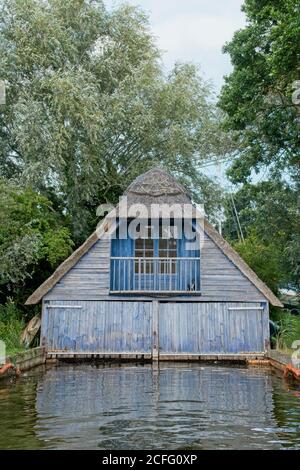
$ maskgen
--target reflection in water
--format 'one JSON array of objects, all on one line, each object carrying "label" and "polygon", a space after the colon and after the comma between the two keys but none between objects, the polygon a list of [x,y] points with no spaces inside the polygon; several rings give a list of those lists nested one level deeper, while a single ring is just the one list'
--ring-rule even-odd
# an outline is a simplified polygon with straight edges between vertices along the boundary
[{"label": "reflection in water", "polygon": [[10,384],[0,383],[0,448],[103,449],[247,449],[262,449],[300,448],[300,400],[295,387],[290,386],[269,369],[188,364],[162,364],[158,370],[149,365],[97,366],[83,364],[79,365],[65,365],[40,372],[35,371]]}]

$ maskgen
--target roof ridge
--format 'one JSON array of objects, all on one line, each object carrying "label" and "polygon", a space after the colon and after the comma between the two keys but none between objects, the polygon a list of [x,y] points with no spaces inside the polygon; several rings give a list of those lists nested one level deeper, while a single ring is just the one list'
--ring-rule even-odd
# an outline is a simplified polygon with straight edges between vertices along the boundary
[{"label": "roof ridge", "polygon": [[138,176],[129,186],[125,192],[125,195],[136,194],[143,196],[154,197],[167,195],[168,196],[174,196],[179,195],[188,196],[188,192],[176,179],[173,175],[164,169],[160,167],[155,167]]}]

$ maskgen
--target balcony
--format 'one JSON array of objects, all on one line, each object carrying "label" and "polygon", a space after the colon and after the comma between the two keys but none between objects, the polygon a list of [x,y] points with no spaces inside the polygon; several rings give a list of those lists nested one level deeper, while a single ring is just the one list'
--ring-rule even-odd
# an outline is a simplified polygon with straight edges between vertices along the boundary
[{"label": "balcony", "polygon": [[168,294],[200,294],[200,258],[191,257],[171,258],[147,257],[143,258],[139,257],[111,257],[110,293],[119,294],[129,293],[134,294],[149,293]]}]

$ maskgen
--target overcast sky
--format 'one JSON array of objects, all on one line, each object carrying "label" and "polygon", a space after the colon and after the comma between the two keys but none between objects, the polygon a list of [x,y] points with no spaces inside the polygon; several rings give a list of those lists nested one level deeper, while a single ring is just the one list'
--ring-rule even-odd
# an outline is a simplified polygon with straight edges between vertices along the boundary
[{"label": "overcast sky", "polygon": [[[152,30],[157,39],[158,46],[163,52],[163,58],[166,69],[170,69],[176,61],[191,61],[199,65],[206,79],[212,79],[217,92],[221,88],[224,75],[229,73],[231,69],[230,60],[228,56],[222,53],[222,47],[226,41],[230,40],[236,30],[244,26],[245,22],[244,16],[240,10],[243,0],[130,0],[125,3],[138,5],[148,12]],[[105,0],[107,7],[116,6],[125,2],[121,0]]]}]

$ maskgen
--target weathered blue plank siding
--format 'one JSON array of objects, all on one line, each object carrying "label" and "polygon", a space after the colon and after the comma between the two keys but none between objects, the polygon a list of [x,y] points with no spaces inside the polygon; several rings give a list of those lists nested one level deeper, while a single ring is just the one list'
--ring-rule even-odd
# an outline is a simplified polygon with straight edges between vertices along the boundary
[{"label": "weathered blue plank siding", "polygon": [[[200,256],[201,260],[199,269],[200,273],[201,297],[198,302],[213,301],[242,301],[246,302],[257,301],[266,301],[265,297],[239,270],[223,253],[207,235],[204,235],[204,242],[202,247]],[[100,239],[60,281],[53,288],[44,298],[46,300],[100,300],[108,297],[110,290],[110,277],[112,273],[110,269],[110,264],[111,244],[114,245],[114,240]],[[184,257],[185,252],[180,248],[178,254]],[[123,251],[112,251],[116,254],[122,256]],[[131,251],[127,252],[125,249],[125,253],[134,253]]]},{"label": "weathered blue plank siding", "polygon": [[151,302],[94,302],[78,301],[66,302],[56,301],[49,304],[44,304],[42,322],[41,337],[49,351],[61,350],[77,352],[94,353],[131,353],[142,354],[151,352]]},{"label": "weathered blue plank siding", "polygon": [[[51,304],[44,304],[43,309],[41,339],[45,338],[46,344],[49,351],[61,351],[112,354],[150,354],[153,342],[152,321],[153,302],[103,301],[51,301]],[[268,330],[268,312],[266,303],[209,302],[205,303],[189,302],[159,302],[158,317],[158,345],[160,354],[194,354],[264,352],[269,335]]]},{"label": "weathered blue plank siding", "polygon": [[252,283],[217,246],[210,238],[207,234],[204,234],[203,241],[203,245],[201,249],[201,295],[203,300],[228,301],[242,301],[246,302],[257,301],[266,301],[264,296]]},{"label": "weathered blue plank siding", "polygon": [[[41,338],[45,337],[48,349],[72,352],[115,354],[151,354],[151,346],[154,341],[152,333],[152,302],[136,298],[132,302],[109,300],[111,278],[112,274],[110,256],[134,256],[134,246],[132,241],[100,239],[60,281],[44,298]],[[204,234],[204,242],[201,250],[197,273],[197,279],[201,285],[201,296],[194,302],[159,302],[158,324],[159,354],[195,354],[261,352],[265,350],[269,339],[268,304],[261,293],[222,252],[208,236]],[[178,246],[178,257],[189,257],[192,253],[186,249],[184,238]],[[174,290],[183,285],[186,280],[183,273],[175,273]],[[126,290],[129,278],[124,277],[122,285]],[[151,282],[151,275],[145,275],[144,284]],[[199,250],[194,250],[193,254],[199,257]],[[264,305],[264,310],[259,309]]]},{"label": "weathered blue plank siding", "polygon": [[264,317],[268,323],[268,313],[265,306],[260,303],[200,303],[169,303],[160,303],[159,316],[159,346],[160,354],[201,353],[205,354],[218,353],[229,353],[260,352],[265,350],[265,344],[266,334]]},{"label": "weathered blue plank siding", "polygon": [[111,240],[107,238],[100,238],[97,242],[77,263],[52,289],[44,298],[46,300],[81,300],[97,300],[109,295],[109,290],[110,252]]}]

